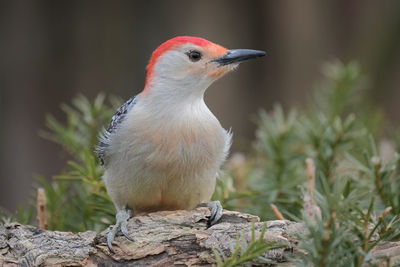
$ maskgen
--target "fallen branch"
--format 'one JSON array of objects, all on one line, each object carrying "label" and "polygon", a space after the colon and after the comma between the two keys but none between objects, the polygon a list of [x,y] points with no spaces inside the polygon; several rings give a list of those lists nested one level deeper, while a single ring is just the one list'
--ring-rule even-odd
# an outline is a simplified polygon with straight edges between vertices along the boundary
[{"label": "fallen branch", "polygon": [[[164,211],[131,218],[128,225],[128,231],[134,242],[128,240],[122,236],[117,236],[114,245],[115,254],[110,253],[105,242],[109,228],[98,234],[92,231],[74,234],[69,232],[47,231],[31,226],[12,223],[0,227],[0,266],[80,266],[84,265],[95,266],[113,266],[117,265],[148,266],[169,266],[173,265],[194,266],[210,266],[216,263],[212,249],[217,248],[226,255],[229,256],[236,244],[236,238],[238,231],[248,241],[251,237],[252,222],[255,222],[256,236],[260,234],[263,223],[259,222],[258,217],[247,214],[225,210],[220,223],[207,229],[207,218],[210,214],[209,208],[199,208],[192,211]],[[290,266],[290,263],[286,262],[286,256],[297,252],[295,248],[298,242],[297,235],[304,232],[303,224],[284,220],[268,221],[264,241],[274,241],[278,244],[285,244],[285,248],[268,251],[264,256],[278,265]],[[388,256],[394,259],[400,255],[400,243],[387,243],[376,254],[380,256]]]}]

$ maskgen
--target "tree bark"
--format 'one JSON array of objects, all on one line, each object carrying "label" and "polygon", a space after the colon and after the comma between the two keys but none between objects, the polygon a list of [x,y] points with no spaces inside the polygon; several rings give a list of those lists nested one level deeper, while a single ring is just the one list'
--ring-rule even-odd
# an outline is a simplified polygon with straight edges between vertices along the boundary
[{"label": "tree bark", "polygon": [[[90,231],[75,234],[70,232],[47,231],[41,230],[33,226],[11,223],[0,227],[0,266],[145,266],[169,266],[173,265],[186,266],[208,266],[215,265],[215,258],[212,249],[217,248],[228,257],[236,244],[236,236],[239,231],[246,240],[250,240],[252,223],[255,222],[256,236],[259,235],[263,224],[258,217],[242,213],[224,210],[221,222],[207,229],[207,218],[210,214],[209,208],[198,208],[191,211],[164,211],[131,218],[128,225],[128,231],[134,242],[130,241],[118,234],[113,244],[114,254],[109,251],[106,244],[107,229],[101,233]],[[267,229],[264,236],[265,241],[275,241],[279,244],[285,244],[286,248],[277,249],[267,252],[264,256],[279,266],[292,266],[286,259],[288,255],[298,253],[295,247],[298,242],[296,235],[305,231],[303,224],[283,220],[267,221]],[[374,255],[383,256],[399,260],[400,254],[400,243],[385,243]]]}]

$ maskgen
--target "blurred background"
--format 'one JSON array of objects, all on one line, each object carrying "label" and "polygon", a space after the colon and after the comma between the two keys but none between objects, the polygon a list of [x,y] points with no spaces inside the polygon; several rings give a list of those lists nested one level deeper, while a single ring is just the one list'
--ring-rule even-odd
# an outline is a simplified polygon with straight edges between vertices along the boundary
[{"label": "blurred background", "polygon": [[268,57],[243,64],[237,72],[229,75],[216,83],[207,91],[206,102],[225,128],[232,128],[234,135],[233,151],[248,152],[254,135],[255,125],[251,120],[260,108],[269,110],[274,103],[279,102],[285,107],[302,105],[321,77],[320,67],[322,63],[337,58],[343,61],[356,60],[361,63],[362,71],[369,77],[370,97],[378,105],[383,106],[388,118],[399,125],[400,120],[400,52],[400,1],[343,1],[280,1],[212,0],[192,1],[185,0],[167,1],[0,1],[0,85],[1,142],[0,159],[0,206],[13,211],[19,203],[26,203],[33,195],[34,174],[42,174],[49,177],[60,172],[64,165],[66,156],[59,146],[39,137],[38,131],[44,128],[45,114],[51,113],[61,120],[66,119],[60,108],[60,103],[69,103],[79,92],[93,99],[100,91],[127,99],[141,91],[144,85],[145,67],[153,50],[164,41],[179,35],[191,35],[203,37],[228,48],[253,48],[267,51]]}]

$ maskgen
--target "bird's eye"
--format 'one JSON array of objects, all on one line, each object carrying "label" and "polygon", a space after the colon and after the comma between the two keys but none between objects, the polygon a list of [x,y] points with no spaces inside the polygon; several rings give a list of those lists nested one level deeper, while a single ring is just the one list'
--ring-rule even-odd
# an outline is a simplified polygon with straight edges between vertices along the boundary
[{"label": "bird's eye", "polygon": [[192,62],[196,62],[200,60],[202,55],[201,54],[200,52],[196,51],[189,51],[187,54],[189,58]]}]

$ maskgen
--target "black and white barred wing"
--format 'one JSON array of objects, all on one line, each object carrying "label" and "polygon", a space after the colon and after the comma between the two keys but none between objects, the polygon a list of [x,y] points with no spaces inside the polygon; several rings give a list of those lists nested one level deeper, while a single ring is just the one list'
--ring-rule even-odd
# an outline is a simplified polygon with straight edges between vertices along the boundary
[{"label": "black and white barred wing", "polygon": [[132,108],[135,105],[136,101],[136,96],[131,98],[121,106],[113,116],[109,125],[107,129],[100,135],[99,140],[99,144],[96,149],[96,152],[101,162],[101,165],[104,165],[104,159],[113,134],[118,130],[119,126],[124,119],[125,119],[126,115]]}]

